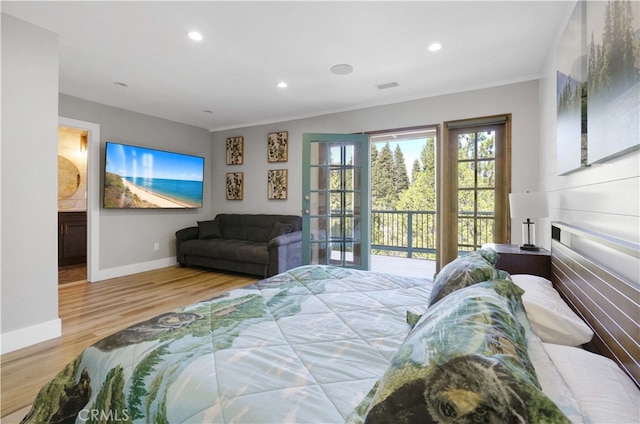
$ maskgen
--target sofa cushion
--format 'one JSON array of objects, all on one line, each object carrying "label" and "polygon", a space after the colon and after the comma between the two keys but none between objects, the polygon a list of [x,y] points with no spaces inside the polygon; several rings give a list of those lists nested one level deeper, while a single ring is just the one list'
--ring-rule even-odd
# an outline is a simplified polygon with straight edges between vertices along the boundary
[{"label": "sofa cushion", "polygon": [[272,239],[271,235],[275,224],[279,222],[285,224],[291,224],[294,231],[301,229],[301,220],[300,216],[286,215],[252,214],[220,214],[215,217],[220,220],[222,238],[226,239],[245,240],[257,242],[267,242]]},{"label": "sofa cushion", "polygon": [[222,236],[220,225],[220,221],[216,219],[212,220],[204,221],[198,221],[198,238],[200,239],[221,238]]},{"label": "sofa cushion", "polygon": [[222,259],[241,262],[256,263],[269,265],[269,252],[266,243],[255,242],[243,240],[209,239],[204,240],[189,240],[182,243],[181,248],[182,253],[186,255],[191,255]]}]

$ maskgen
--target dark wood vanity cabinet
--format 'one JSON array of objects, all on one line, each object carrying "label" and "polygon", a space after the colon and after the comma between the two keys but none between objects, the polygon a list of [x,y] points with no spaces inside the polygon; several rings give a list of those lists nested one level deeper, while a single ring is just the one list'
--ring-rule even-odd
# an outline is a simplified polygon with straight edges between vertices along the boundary
[{"label": "dark wood vanity cabinet", "polygon": [[58,212],[58,266],[72,265],[86,262],[87,242],[87,217],[86,212]]}]

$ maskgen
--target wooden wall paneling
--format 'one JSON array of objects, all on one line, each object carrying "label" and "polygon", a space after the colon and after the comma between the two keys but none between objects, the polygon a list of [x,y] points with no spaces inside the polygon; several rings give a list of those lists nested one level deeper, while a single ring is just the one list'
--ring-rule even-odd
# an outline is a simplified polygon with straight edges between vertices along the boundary
[{"label": "wooden wall paneling", "polygon": [[640,287],[611,272],[605,267],[575,251],[555,238],[552,242],[552,280],[557,289],[567,302],[591,327],[595,334],[592,343],[598,352],[618,362],[621,367],[634,381],[640,388]]}]

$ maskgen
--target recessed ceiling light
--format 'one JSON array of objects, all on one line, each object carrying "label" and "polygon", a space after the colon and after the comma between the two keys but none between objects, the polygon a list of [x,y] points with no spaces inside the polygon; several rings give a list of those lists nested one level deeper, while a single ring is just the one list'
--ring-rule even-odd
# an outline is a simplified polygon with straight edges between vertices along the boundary
[{"label": "recessed ceiling light", "polygon": [[286,82],[285,82],[282,81],[277,83],[277,87],[282,88],[286,88],[288,86]]},{"label": "recessed ceiling light", "polygon": [[353,72],[353,68],[351,65],[345,64],[338,64],[331,67],[330,70],[333,74],[338,75],[344,75],[349,74]]},{"label": "recessed ceiling light", "polygon": [[428,50],[432,52],[434,52],[439,51],[442,47],[443,46],[439,43],[435,42],[428,46]]},{"label": "recessed ceiling light", "polygon": [[188,37],[193,40],[196,41],[201,41],[203,38],[202,34],[196,31],[192,31],[188,33]]},{"label": "recessed ceiling light", "polygon": [[120,87],[126,88],[129,86],[125,83],[121,82],[114,82],[113,84]]}]

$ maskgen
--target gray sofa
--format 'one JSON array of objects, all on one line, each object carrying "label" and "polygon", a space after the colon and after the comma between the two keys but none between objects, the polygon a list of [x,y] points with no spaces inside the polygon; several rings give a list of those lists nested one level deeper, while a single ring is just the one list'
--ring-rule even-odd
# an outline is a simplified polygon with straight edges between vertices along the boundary
[{"label": "gray sofa", "polygon": [[218,214],[214,220],[198,222],[198,226],[185,228],[176,232],[177,246],[177,260],[180,266],[199,266],[268,277],[302,265],[302,220],[300,216],[288,215],[242,214]]}]

